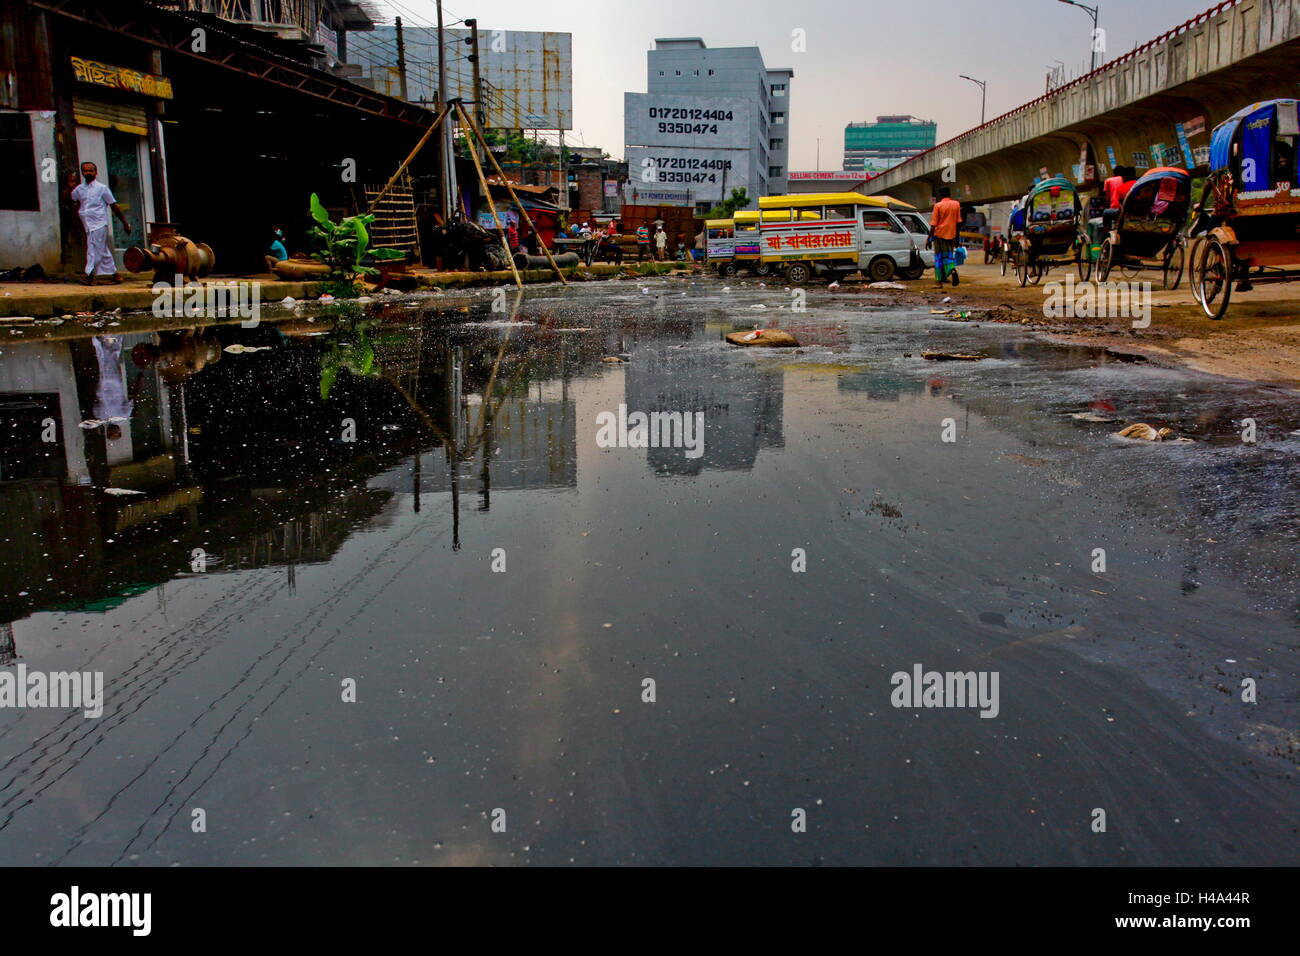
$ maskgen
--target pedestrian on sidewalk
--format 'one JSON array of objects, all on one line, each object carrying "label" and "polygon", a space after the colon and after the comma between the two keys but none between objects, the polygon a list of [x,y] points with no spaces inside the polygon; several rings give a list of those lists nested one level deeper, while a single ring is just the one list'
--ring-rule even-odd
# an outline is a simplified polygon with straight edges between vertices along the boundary
[{"label": "pedestrian on sidewalk", "polygon": [[636,229],[637,255],[638,261],[642,261],[649,254],[650,248],[650,233],[648,225],[643,224]]},{"label": "pedestrian on sidewalk", "polygon": [[667,245],[668,237],[662,225],[657,227],[655,238],[656,260],[663,262],[666,258]]},{"label": "pedestrian on sidewalk", "polygon": [[78,204],[78,213],[86,233],[87,252],[85,285],[94,285],[95,275],[107,275],[111,283],[121,283],[114,258],[109,214],[110,210],[117,217],[126,233],[130,233],[130,226],[119,204],[109,187],[97,178],[97,165],[91,161],[81,164],[82,183],[73,185],[70,194],[72,200]]},{"label": "pedestrian on sidewalk", "polygon": [[945,186],[940,189],[940,198],[931,212],[931,225],[927,248],[933,245],[935,252],[935,273],[938,286],[942,287],[949,277],[954,287],[959,284],[959,277],[956,271],[956,252],[958,244],[958,230],[961,219],[961,204],[952,199],[949,187]]}]

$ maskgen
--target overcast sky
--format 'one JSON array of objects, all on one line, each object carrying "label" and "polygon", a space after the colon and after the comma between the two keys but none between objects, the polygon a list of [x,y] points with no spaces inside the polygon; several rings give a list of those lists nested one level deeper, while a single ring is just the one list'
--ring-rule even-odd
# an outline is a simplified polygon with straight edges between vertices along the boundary
[{"label": "overcast sky", "polygon": [[[821,170],[841,167],[844,125],[886,114],[910,114],[937,121],[940,142],[980,122],[980,88],[957,77],[962,73],[987,81],[989,119],[1044,93],[1046,72],[1060,61],[1074,74],[1087,66],[1092,22],[1086,13],[1056,0],[731,0],[448,0],[444,15],[448,26],[461,18],[477,16],[481,30],[554,31],[572,33],[575,131],[570,135],[580,145],[600,146],[618,158],[623,154],[623,93],[646,91],[646,53],[656,37],[699,36],[711,47],[759,45],[768,67],[792,67],[790,118],[791,170],[818,169],[818,138]],[[1212,0],[1099,0],[1109,59],[1114,58],[1212,7]],[[436,22],[435,0],[375,0],[384,11],[417,25]],[[792,30],[806,31],[806,52],[792,51]]]}]

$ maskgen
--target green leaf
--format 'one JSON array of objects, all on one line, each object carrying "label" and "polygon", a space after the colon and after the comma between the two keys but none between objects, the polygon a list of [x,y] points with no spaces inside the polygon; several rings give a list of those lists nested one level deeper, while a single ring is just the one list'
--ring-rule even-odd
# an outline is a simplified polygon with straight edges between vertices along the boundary
[{"label": "green leaf", "polygon": [[365,217],[359,216],[354,218],[354,228],[357,239],[356,257],[358,261],[365,255],[366,249],[369,244],[369,234],[364,221]]},{"label": "green leaf", "polygon": [[320,382],[320,393],[323,400],[328,400],[330,392],[337,376],[339,369],[338,365],[327,365],[322,368]]},{"label": "green leaf", "polygon": [[405,258],[406,253],[401,250],[382,247],[378,247],[370,250],[369,255],[376,260],[392,260]]},{"label": "green leaf", "polygon": [[328,213],[320,202],[317,194],[312,193],[310,199],[310,209],[312,217],[322,226],[332,226]]}]

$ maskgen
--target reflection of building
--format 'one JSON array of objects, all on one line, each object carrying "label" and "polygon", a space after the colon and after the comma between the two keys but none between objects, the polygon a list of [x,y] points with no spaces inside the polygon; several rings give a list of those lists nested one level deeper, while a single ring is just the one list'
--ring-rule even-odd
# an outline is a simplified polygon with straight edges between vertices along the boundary
[{"label": "reflection of building", "polygon": [[899,401],[904,394],[920,392],[924,390],[924,383],[897,372],[864,370],[859,372],[838,375],[837,386],[840,391],[857,392],[865,393],[868,398],[877,401]]},{"label": "reflection of building", "polygon": [[[498,330],[454,333],[463,346],[415,333],[399,337],[375,322],[320,321],[311,325],[291,321],[245,329],[234,323],[183,332],[136,332],[111,339],[81,333],[46,341],[7,345],[0,366],[0,523],[8,543],[0,551],[0,624],[45,608],[104,610],[191,569],[192,551],[200,547],[211,559],[205,572],[283,565],[292,583],[294,565],[328,560],[357,529],[388,521],[400,494],[418,511],[421,492],[450,492],[456,510],[460,492],[483,496],[479,508],[487,509],[491,490],[574,488],[577,482],[576,413],[566,387],[571,370],[601,354],[599,342],[574,342],[540,329],[505,345]],[[103,424],[81,428],[95,406],[123,413],[112,436]],[[373,343],[380,345],[366,375],[358,358]],[[482,397],[495,368],[500,370],[490,396]],[[331,375],[328,401],[320,394],[327,372]],[[547,340],[533,358],[532,336]],[[233,344],[258,351],[226,353]]]},{"label": "reflection of building", "polygon": [[843,168],[847,171],[863,171],[875,175],[935,146],[937,127],[936,123],[909,116],[879,116],[875,123],[851,123],[845,127]]},{"label": "reflection of building", "polygon": [[780,371],[765,372],[741,361],[719,364],[715,355],[699,351],[638,351],[637,361],[627,366],[625,395],[629,411],[657,412],[704,413],[704,446],[701,458],[687,458],[682,448],[648,448],[646,457],[652,469],[662,474],[697,475],[706,469],[751,470],[761,448],[783,448],[783,379]]}]

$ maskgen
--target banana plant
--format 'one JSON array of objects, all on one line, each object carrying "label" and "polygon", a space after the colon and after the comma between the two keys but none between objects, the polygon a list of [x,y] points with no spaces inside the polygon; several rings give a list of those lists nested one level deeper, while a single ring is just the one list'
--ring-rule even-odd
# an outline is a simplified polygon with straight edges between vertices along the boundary
[{"label": "banana plant", "polygon": [[338,285],[341,291],[356,295],[357,281],[360,277],[378,274],[378,269],[364,263],[367,258],[373,261],[402,259],[406,254],[399,250],[379,247],[371,248],[368,227],[375,219],[374,214],[363,214],[344,218],[334,223],[320,201],[317,194],[313,193],[310,199],[310,212],[316,224],[309,231],[309,236],[322,244],[322,248],[312,254],[314,258],[330,267],[332,280]]}]

